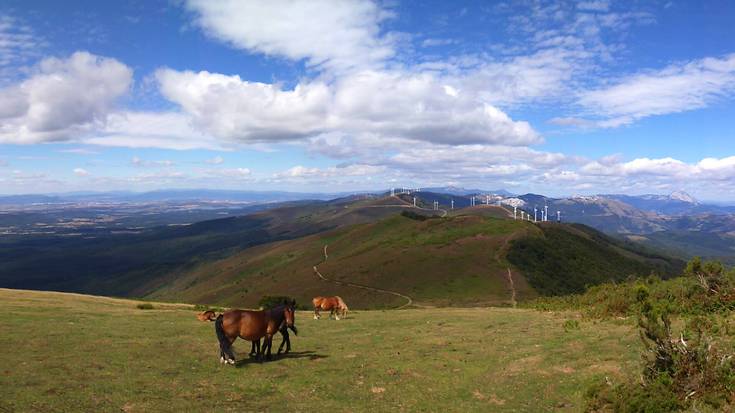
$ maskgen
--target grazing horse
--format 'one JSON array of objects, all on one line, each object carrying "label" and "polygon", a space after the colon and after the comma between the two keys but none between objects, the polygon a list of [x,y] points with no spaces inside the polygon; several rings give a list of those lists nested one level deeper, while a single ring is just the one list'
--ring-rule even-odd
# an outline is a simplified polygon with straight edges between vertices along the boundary
[{"label": "grazing horse", "polygon": [[331,297],[322,297],[320,296],[313,298],[312,302],[314,307],[314,319],[318,319],[321,317],[320,312],[322,310],[330,310],[330,318],[334,315],[336,320],[340,320],[340,313],[344,318],[348,310],[347,306],[344,302],[341,297],[337,296]]},{"label": "grazing horse", "polygon": [[[272,336],[283,327],[290,328],[295,334],[299,334],[294,324],[295,318],[295,300],[290,302],[286,301],[281,305],[269,310],[258,311],[242,310],[230,310],[215,317],[215,329],[220,345],[220,362],[235,364],[235,357],[232,351],[232,345],[237,337],[257,343],[258,349],[257,353],[258,359],[262,359],[264,355],[271,360]],[[204,312],[197,317],[204,321],[211,320],[213,313]],[[264,338],[263,346],[260,346],[260,338]]]},{"label": "grazing horse", "polygon": [[[284,320],[279,329],[283,339],[279,347],[277,354],[281,354],[285,345],[286,347],[285,354],[290,353],[291,349],[290,337],[288,332],[288,328]],[[204,322],[209,321],[216,321],[217,315],[214,311],[208,310],[196,315],[199,320]],[[250,356],[259,356],[261,344],[259,339],[252,342]],[[221,360],[224,360],[224,354],[221,355]],[[296,327],[292,327],[293,330]]]}]

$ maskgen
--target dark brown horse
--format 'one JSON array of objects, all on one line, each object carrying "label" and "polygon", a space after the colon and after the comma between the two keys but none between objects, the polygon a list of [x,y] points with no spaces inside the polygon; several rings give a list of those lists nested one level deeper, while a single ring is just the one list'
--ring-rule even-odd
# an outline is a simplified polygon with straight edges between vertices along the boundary
[{"label": "dark brown horse", "polygon": [[[237,337],[258,343],[257,357],[262,360],[264,356],[271,358],[272,339],[274,334],[284,326],[291,329],[295,334],[299,334],[294,324],[295,318],[295,301],[286,302],[270,310],[255,311],[243,310],[230,310],[216,317],[215,324],[215,329],[220,345],[220,361],[231,364],[235,364],[235,357],[232,351],[232,345]],[[259,346],[260,338],[264,339],[263,345]]]},{"label": "dark brown horse", "polygon": [[[283,350],[285,344],[286,348],[285,353],[289,353],[291,350],[290,338],[285,320],[280,327],[279,331],[283,338],[278,350],[277,354],[280,354]],[[197,315],[197,318],[201,321],[216,321],[218,316],[213,310],[207,310]],[[251,356],[255,356],[259,355],[261,346],[260,340],[251,341],[251,350],[249,354]],[[221,353],[221,362],[225,361],[224,353]],[[292,331],[296,332],[295,326],[291,327]]]}]

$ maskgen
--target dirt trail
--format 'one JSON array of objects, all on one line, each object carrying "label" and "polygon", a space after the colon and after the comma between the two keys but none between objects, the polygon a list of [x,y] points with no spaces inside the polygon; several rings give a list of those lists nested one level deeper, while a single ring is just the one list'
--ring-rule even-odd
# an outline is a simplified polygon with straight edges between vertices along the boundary
[{"label": "dirt trail", "polygon": [[511,289],[511,303],[513,308],[515,308],[517,304],[516,297],[516,292],[512,275],[512,273],[509,267],[507,268],[509,284]]},{"label": "dirt trail", "polygon": [[[412,298],[406,295],[393,291],[368,286],[349,282],[345,282],[331,279],[327,278],[322,274],[319,271],[316,265],[312,267],[316,275],[322,280],[340,285],[344,285],[376,292],[394,295],[403,298],[407,300],[407,303],[395,308],[397,309],[401,309],[409,306],[413,304]],[[325,245],[323,250],[324,254],[324,260],[321,262],[326,262],[328,259],[327,249],[328,245]]]},{"label": "dirt trail", "polygon": [[[392,196],[400,201],[404,202],[403,204],[381,205],[375,205],[359,206],[362,208],[371,208],[392,207],[413,208],[426,211],[434,211],[433,209],[425,208],[413,205],[409,203],[394,195]],[[445,217],[448,215],[448,211],[440,208],[441,209],[437,209],[442,212],[441,217]]]}]

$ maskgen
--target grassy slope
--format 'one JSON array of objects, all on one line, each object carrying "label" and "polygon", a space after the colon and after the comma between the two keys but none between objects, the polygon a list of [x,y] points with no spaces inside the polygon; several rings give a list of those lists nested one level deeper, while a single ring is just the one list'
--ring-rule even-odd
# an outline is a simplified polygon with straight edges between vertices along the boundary
[{"label": "grassy slope", "polygon": [[[292,295],[301,303],[308,303],[313,296],[339,294],[354,308],[371,308],[394,307],[404,303],[400,297],[320,281],[311,269],[317,263],[321,273],[330,278],[397,291],[411,296],[418,305],[464,305],[509,304],[511,295],[503,249],[510,239],[538,230],[531,223],[474,216],[464,216],[418,221],[396,215],[381,221],[344,228],[295,240],[280,242],[249,249],[220,261],[205,264],[191,271],[172,275],[168,284],[151,294],[151,298],[217,303],[240,306],[254,306],[263,295]],[[519,299],[536,296],[521,277],[516,275],[515,287]],[[323,264],[323,247],[328,244],[329,260]]]},{"label": "grassy slope", "polygon": [[508,254],[508,260],[518,267],[541,295],[559,295],[583,292],[587,286],[594,285],[610,281],[621,281],[633,276],[645,275],[654,271],[665,277],[678,274],[683,267],[684,262],[658,255],[631,244],[627,244],[604,235],[588,227],[576,224],[570,225],[543,224],[538,227],[542,230],[535,236],[514,240]]},{"label": "grassy slope", "polygon": [[162,227],[149,230],[137,235],[118,235],[90,239],[51,237],[0,238],[0,287],[68,291],[121,296],[141,296],[160,285],[166,274],[229,256],[236,251],[268,242],[301,237],[342,226],[374,221],[400,212],[404,208],[390,207],[370,207],[385,202],[379,199],[357,199],[351,198],[331,201],[298,202],[279,208],[244,216],[205,221],[182,227]]},{"label": "grassy slope", "polygon": [[[566,332],[562,326],[570,314],[507,309],[436,309],[356,312],[343,321],[315,320],[300,312],[296,318],[301,334],[293,339],[294,354],[266,364],[244,363],[235,368],[217,364],[217,345],[211,323],[200,323],[186,306],[156,306],[155,310],[137,310],[133,301],[55,293],[0,290],[4,313],[0,321],[0,367],[0,410],[17,411],[345,411],[578,411],[582,405],[582,392],[590,381],[608,377],[615,382],[627,371],[638,371],[638,339],[631,325],[609,322],[580,322],[581,329]],[[238,340],[235,350],[244,355],[250,346]]]},{"label": "grassy slope", "polygon": [[[538,293],[576,291],[575,287],[626,277],[631,274],[646,275],[663,260],[643,256],[589,228],[552,225],[538,226],[528,222],[474,215],[451,215],[447,218],[421,221],[395,216],[377,222],[347,227],[299,239],[259,246],[169,277],[166,285],[151,294],[151,298],[241,306],[254,306],[263,295],[291,295],[304,305],[315,295],[341,295],[352,308],[381,308],[398,306],[405,302],[401,297],[323,282],[313,273],[312,266],[318,264],[321,273],[329,278],[396,291],[411,296],[418,305],[441,306],[509,305],[511,297],[508,268],[512,270],[517,301],[533,298]],[[328,244],[329,260],[323,264],[323,247]],[[513,265],[505,258],[510,245],[512,254]],[[524,274],[530,274],[530,285]]]}]

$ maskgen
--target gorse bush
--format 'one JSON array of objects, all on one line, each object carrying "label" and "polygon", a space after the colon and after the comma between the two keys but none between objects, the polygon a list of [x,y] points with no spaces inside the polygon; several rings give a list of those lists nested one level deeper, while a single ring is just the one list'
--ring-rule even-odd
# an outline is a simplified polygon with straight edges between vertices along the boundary
[{"label": "gorse bush", "polygon": [[439,218],[435,216],[429,216],[417,213],[413,211],[404,210],[401,213],[402,216],[411,219],[420,221],[424,221],[428,219],[435,218]]},{"label": "gorse bush", "polygon": [[619,283],[609,283],[590,287],[585,293],[560,297],[542,297],[525,305],[542,311],[574,309],[591,318],[604,318],[636,315],[638,310],[637,304],[638,300],[637,293],[641,288],[645,288],[654,306],[666,309],[669,314],[690,316],[729,312],[735,309],[735,270],[728,271],[718,262],[712,261],[703,263],[699,258],[695,258],[688,263],[683,276],[667,280],[662,280],[654,275],[639,279],[630,280]]},{"label": "gorse bush", "polygon": [[277,306],[282,304],[286,301],[291,302],[293,299],[287,296],[263,296],[258,303],[259,307],[263,309],[271,309]]},{"label": "gorse bush", "polygon": [[608,382],[595,385],[586,394],[588,400],[587,411],[646,412],[662,412],[689,409],[698,410],[701,406],[711,410],[721,410],[733,403],[735,396],[735,363],[732,352],[724,351],[713,337],[719,330],[717,318],[701,316],[692,317],[678,336],[672,333],[672,325],[668,310],[664,307],[655,305],[647,288],[641,285],[636,291],[636,303],[639,332],[644,348],[644,369],[639,378],[615,385]]},{"label": "gorse bush", "polygon": [[152,304],[148,303],[139,303],[141,304],[137,304],[136,308],[144,310],[154,309],[154,307]]}]

